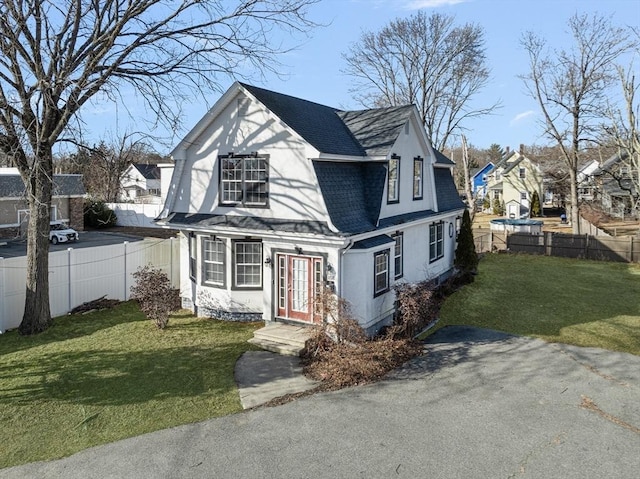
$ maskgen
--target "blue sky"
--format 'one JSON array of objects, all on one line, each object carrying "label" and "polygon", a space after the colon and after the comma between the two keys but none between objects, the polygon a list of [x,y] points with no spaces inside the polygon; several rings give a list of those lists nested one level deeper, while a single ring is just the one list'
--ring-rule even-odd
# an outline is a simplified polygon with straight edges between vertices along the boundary
[{"label": "blue sky", "polygon": [[[473,21],[485,29],[487,60],[492,72],[491,81],[477,100],[479,105],[489,105],[500,99],[503,107],[493,115],[466,124],[468,142],[483,149],[494,143],[515,148],[522,144],[546,144],[541,134],[537,104],[525,93],[523,84],[518,75],[527,73],[528,58],[519,43],[522,31],[531,30],[546,38],[551,45],[561,47],[567,40],[567,19],[575,13],[601,12],[612,16],[613,23],[640,27],[640,1],[636,0],[323,0],[309,10],[311,19],[328,26],[316,28],[299,48],[283,56],[280,61],[286,66],[280,76],[272,74],[263,79],[258,77],[250,83],[266,88],[323,104],[346,109],[358,109],[362,107],[351,98],[349,91],[351,79],[341,72],[345,67],[342,57],[350,44],[357,41],[363,31],[377,31],[392,20],[401,17],[407,17],[421,8],[427,13],[439,12],[455,16],[457,25]],[[109,137],[131,128],[122,107],[107,103],[95,105],[84,116],[93,138]],[[183,135],[206,113],[207,105],[194,98],[193,104],[184,105],[184,126],[179,136]],[[167,153],[171,148],[157,144],[159,153]],[[221,95],[214,93],[209,106]],[[231,86],[232,78],[222,84]],[[174,138],[168,145],[177,143],[178,139]],[[640,78],[639,65],[635,66]]]}]

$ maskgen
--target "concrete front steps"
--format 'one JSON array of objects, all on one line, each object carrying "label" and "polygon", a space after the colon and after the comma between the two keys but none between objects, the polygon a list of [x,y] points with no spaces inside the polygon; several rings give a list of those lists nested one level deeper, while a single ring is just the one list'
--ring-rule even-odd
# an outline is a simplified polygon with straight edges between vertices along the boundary
[{"label": "concrete front steps", "polygon": [[248,340],[249,342],[265,350],[284,355],[293,356],[299,356],[305,345],[306,340],[309,338],[310,332],[309,327],[291,325],[287,324],[270,322],[264,327],[254,332],[254,337]]}]

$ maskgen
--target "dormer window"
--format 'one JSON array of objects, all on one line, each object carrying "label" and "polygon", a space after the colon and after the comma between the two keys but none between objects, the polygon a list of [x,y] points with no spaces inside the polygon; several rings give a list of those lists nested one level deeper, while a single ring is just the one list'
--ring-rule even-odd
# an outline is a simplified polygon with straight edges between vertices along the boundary
[{"label": "dormer window", "polygon": [[249,155],[236,155],[231,154],[219,157],[220,167],[220,204],[226,206],[263,207],[268,206],[268,176],[269,164],[268,155],[253,154]]}]

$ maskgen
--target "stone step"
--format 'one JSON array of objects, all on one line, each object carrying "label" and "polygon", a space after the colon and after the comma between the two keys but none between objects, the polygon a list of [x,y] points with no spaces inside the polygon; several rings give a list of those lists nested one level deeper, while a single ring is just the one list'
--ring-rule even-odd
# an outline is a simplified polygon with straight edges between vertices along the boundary
[{"label": "stone step", "polygon": [[248,342],[257,346],[264,350],[288,356],[300,356],[303,347],[297,345],[293,345],[277,342],[262,338],[257,338],[255,337],[248,340]]},{"label": "stone step", "polygon": [[305,345],[306,341],[309,337],[311,332],[310,328],[303,326],[298,326],[280,323],[267,323],[264,327],[254,332],[254,337],[249,342],[265,350],[285,355],[299,356]]},{"label": "stone step", "polygon": [[288,325],[277,324],[275,325],[268,325],[254,332],[254,338],[272,342],[287,344],[299,347],[301,350],[305,345],[306,341],[309,337],[310,332],[308,328]]}]

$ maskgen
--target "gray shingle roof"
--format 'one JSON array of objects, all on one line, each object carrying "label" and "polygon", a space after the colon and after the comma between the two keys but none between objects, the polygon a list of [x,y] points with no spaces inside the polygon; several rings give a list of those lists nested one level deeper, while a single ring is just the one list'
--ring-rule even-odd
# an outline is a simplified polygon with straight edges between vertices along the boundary
[{"label": "gray shingle roof", "polygon": [[[82,182],[82,175],[54,175],[53,180],[53,197],[83,196],[86,192]],[[22,178],[18,175],[6,175],[2,174],[0,177],[0,198],[21,198],[25,196],[25,190]]]},{"label": "gray shingle roof", "polygon": [[371,162],[358,163],[314,161],[313,164],[322,194],[332,223],[343,233],[354,234],[375,230],[379,215],[386,176],[386,169],[384,164]]},{"label": "gray shingle roof", "polygon": [[337,113],[369,156],[386,156],[402,131],[405,125],[409,119],[414,107],[410,105],[403,106],[355,111],[344,111]]},{"label": "gray shingle roof", "polygon": [[231,215],[201,214],[177,213],[173,213],[166,220],[169,225],[176,227],[195,227],[199,228],[218,227],[227,227],[248,229],[255,230],[310,234],[331,235],[336,235],[329,228],[325,222],[313,221],[302,221]]},{"label": "gray shingle roof", "polygon": [[434,154],[435,152],[436,162],[437,164],[446,165],[455,165],[455,162],[454,162],[438,150],[434,148]]},{"label": "gray shingle roof", "polygon": [[354,137],[338,114],[340,110],[305,100],[241,83],[241,85],[253,95],[270,110],[314,147],[322,153],[352,156],[365,156],[366,152]]},{"label": "gray shingle roof", "polygon": [[435,182],[437,186],[436,191],[438,207],[439,212],[449,211],[455,209],[466,208],[455,186],[450,170],[447,168],[434,168]]},{"label": "gray shingle roof", "polygon": [[621,153],[617,153],[615,154],[604,162],[595,170],[593,174],[594,176],[603,175],[614,167],[618,162],[622,161],[626,161],[629,155],[626,150]]},{"label": "gray shingle roof", "polygon": [[394,239],[387,235],[379,235],[373,237],[354,242],[352,249],[367,249],[372,248],[383,245],[395,243]]},{"label": "gray shingle roof", "polygon": [[160,168],[155,164],[132,164],[132,166],[136,168],[144,178],[149,180],[156,179],[160,179],[161,175],[160,174]]},{"label": "gray shingle roof", "polygon": [[420,219],[426,218],[438,214],[432,210],[423,210],[419,211],[411,212],[380,219],[379,224],[378,223],[379,228],[383,228],[402,225],[402,224]]}]

